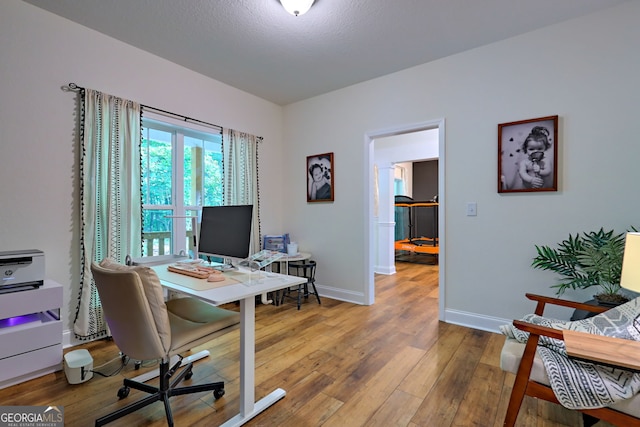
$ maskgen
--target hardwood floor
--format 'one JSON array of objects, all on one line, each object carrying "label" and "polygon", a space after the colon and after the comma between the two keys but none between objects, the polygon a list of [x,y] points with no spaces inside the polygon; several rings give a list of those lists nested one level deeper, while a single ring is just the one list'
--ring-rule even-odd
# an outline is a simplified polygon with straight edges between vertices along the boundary
[{"label": "hardwood floor", "polygon": [[[287,302],[282,306],[258,305],[256,309],[256,394],[259,399],[279,386],[287,391],[286,397],[247,424],[251,426],[340,426],[435,426],[501,426],[514,376],[499,369],[499,354],[504,340],[501,335],[438,322],[438,265],[398,263],[395,276],[376,276],[376,304],[366,307],[323,298],[321,306],[311,297],[298,312],[294,302]],[[63,371],[0,390],[0,405],[55,405],[64,407],[65,426],[92,426],[95,419],[144,396],[144,393],[133,390],[127,399],[118,400],[116,394],[123,377],[133,377],[153,367],[147,361],[138,372],[130,363],[114,376],[104,377],[98,375],[84,384],[68,385]],[[211,358],[196,362],[192,383],[222,380],[226,381],[226,395],[217,402],[210,393],[173,397],[171,401],[176,426],[211,426],[220,424],[237,413],[239,364],[238,330],[195,350],[210,349]],[[518,426],[581,426],[579,414],[558,406],[526,397],[518,421]],[[118,350],[111,341],[101,340],[71,349],[88,348],[94,360],[94,369],[105,374],[115,372],[119,366]],[[109,426],[166,426],[163,404],[157,403],[114,422]],[[238,309],[234,304],[225,308]]]}]

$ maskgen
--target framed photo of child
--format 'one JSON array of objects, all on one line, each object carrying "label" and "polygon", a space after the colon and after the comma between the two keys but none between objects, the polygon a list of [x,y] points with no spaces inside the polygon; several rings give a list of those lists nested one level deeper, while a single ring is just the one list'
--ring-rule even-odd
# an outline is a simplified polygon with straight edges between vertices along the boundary
[{"label": "framed photo of child", "polygon": [[307,157],[306,167],[307,183],[307,202],[325,202],[334,201],[334,160],[333,153],[325,153]]},{"label": "framed photo of child", "polygon": [[498,193],[523,192],[557,191],[558,147],[558,115],[499,124],[498,129]]}]

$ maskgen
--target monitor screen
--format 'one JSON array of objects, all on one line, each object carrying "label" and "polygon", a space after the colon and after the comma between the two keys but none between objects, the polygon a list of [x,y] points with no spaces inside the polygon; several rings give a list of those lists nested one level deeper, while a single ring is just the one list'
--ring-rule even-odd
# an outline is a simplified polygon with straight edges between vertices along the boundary
[{"label": "monitor screen", "polygon": [[243,259],[249,257],[251,234],[253,205],[236,205],[234,206],[203,206],[200,228],[200,234],[198,248],[199,255],[212,256],[222,258],[234,258]]}]

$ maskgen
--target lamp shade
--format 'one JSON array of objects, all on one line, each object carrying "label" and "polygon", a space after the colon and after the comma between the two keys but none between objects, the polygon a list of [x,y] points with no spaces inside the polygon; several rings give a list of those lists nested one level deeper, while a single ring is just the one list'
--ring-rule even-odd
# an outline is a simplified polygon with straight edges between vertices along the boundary
[{"label": "lamp shade", "polygon": [[280,0],[281,3],[285,10],[291,14],[297,16],[302,15],[308,11],[314,2],[316,0]]},{"label": "lamp shade", "polygon": [[640,233],[634,232],[629,232],[626,236],[620,284],[624,288],[636,292],[640,292]]}]

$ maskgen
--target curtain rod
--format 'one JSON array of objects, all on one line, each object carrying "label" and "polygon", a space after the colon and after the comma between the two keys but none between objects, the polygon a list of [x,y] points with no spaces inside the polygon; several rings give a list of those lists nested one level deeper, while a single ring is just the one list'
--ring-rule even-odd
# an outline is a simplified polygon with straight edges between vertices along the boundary
[{"label": "curtain rod", "polygon": [[[141,104],[141,107],[144,108],[179,118],[185,121],[191,121],[196,123],[219,128],[223,130],[222,126],[203,121],[185,116],[161,109]],[[73,91],[83,91],[86,89],[80,86],[75,83],[69,83],[68,88]],[[263,137],[257,136],[256,138],[261,142],[263,141]]]}]

